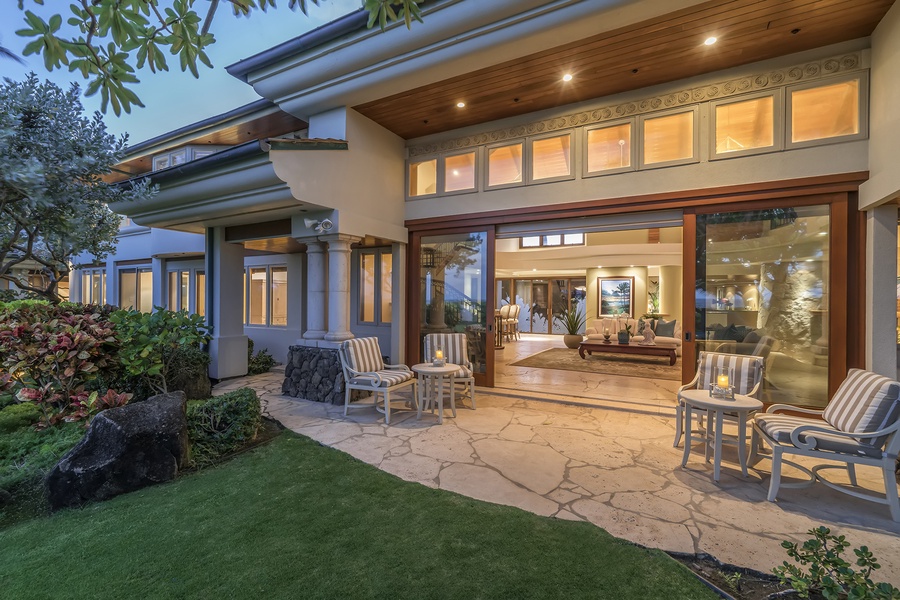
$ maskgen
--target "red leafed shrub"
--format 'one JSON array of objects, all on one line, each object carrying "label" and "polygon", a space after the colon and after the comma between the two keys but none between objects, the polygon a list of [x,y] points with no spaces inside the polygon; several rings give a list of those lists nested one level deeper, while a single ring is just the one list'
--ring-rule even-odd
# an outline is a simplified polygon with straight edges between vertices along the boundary
[{"label": "red leafed shrub", "polygon": [[64,418],[79,419],[80,409],[91,395],[85,389],[85,385],[97,377],[101,370],[115,365],[118,346],[107,312],[97,307],[95,312],[71,305],[20,304],[12,310],[0,310],[0,368],[9,373],[23,386],[17,393],[18,400],[35,402],[43,411],[45,424],[52,423]]}]

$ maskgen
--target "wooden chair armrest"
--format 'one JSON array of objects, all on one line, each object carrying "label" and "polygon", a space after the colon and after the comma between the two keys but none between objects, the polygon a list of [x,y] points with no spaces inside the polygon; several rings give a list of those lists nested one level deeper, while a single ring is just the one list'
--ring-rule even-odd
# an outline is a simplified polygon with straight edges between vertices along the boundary
[{"label": "wooden chair armrest", "polygon": [[347,366],[346,368],[350,375],[350,380],[358,376],[374,376],[373,387],[380,387],[381,381],[382,383],[382,378],[379,373],[375,372],[365,372],[357,371]]},{"label": "wooden chair armrest", "polygon": [[773,404],[766,409],[765,414],[774,413],[785,410],[807,414],[821,416],[825,411],[804,408],[791,405],[781,404]]},{"label": "wooden chair armrest", "polygon": [[385,367],[388,370],[399,370],[404,371],[411,372],[411,369],[407,365],[401,364],[386,364]]}]

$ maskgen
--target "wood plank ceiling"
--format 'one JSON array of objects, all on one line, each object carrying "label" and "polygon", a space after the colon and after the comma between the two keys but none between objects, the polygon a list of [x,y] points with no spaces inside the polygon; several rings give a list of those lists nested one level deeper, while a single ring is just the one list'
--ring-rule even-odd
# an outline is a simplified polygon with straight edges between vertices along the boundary
[{"label": "wood plank ceiling", "polygon": [[[706,3],[465,74],[353,107],[359,112],[406,139],[413,138],[677,80],[870,35],[894,0],[713,0]],[[703,42],[708,36],[716,36],[719,42],[707,47]],[[565,72],[574,75],[571,82],[561,81]],[[464,101],[465,108],[455,106]]]}]

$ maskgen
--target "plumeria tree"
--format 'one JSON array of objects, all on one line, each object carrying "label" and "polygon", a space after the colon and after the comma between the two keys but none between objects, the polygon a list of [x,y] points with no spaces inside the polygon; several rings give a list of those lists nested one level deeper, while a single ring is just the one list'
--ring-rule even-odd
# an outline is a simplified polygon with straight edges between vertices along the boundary
[{"label": "plumeria tree", "polygon": [[[54,302],[59,301],[58,284],[68,273],[70,264],[78,269],[78,255],[88,254],[101,259],[114,250],[120,218],[107,208],[108,203],[147,197],[153,192],[145,183],[126,188],[107,184],[101,179],[122,158],[126,137],[116,138],[107,132],[100,114],[85,116],[77,84],[65,91],[49,81],[42,84],[33,73],[23,82],[6,81],[0,85],[0,278]],[[38,272],[42,278],[28,278],[28,270]]]},{"label": "plumeria tree", "polygon": [[[26,26],[16,33],[32,40],[24,48],[24,55],[42,55],[47,70],[64,67],[78,72],[88,81],[85,95],[101,94],[101,106],[104,113],[110,105],[116,115],[131,110],[132,105],[144,106],[130,87],[139,82],[136,72],[147,69],[152,73],[168,70],[167,56],[177,56],[180,68],[199,78],[198,63],[213,67],[205,50],[216,41],[212,29],[212,23],[221,4],[228,4],[234,15],[241,16],[276,8],[276,0],[73,0],[67,13],[52,13],[47,20],[27,9],[28,4],[44,5],[44,0],[18,0],[19,9],[23,11]],[[383,28],[391,21],[403,20],[409,28],[413,20],[421,21],[419,5],[426,0],[363,0],[362,5],[369,13],[369,27],[379,24]],[[309,3],[317,5],[327,0],[285,0],[289,9],[307,13]]]}]

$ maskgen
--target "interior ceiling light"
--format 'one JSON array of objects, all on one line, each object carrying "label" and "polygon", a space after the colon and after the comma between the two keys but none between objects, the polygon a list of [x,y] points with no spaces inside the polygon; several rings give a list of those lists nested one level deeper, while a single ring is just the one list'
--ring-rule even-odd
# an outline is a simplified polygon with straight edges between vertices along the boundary
[{"label": "interior ceiling light", "polygon": [[465,102],[460,101],[455,105],[459,108],[463,108],[466,106]]},{"label": "interior ceiling light", "polygon": [[567,73],[563,75],[562,80],[566,82],[568,82],[572,80],[573,78],[573,76],[569,73]]},{"label": "interior ceiling light", "polygon": [[704,42],[705,45],[710,46],[716,43],[718,39],[714,36],[709,36]]}]

